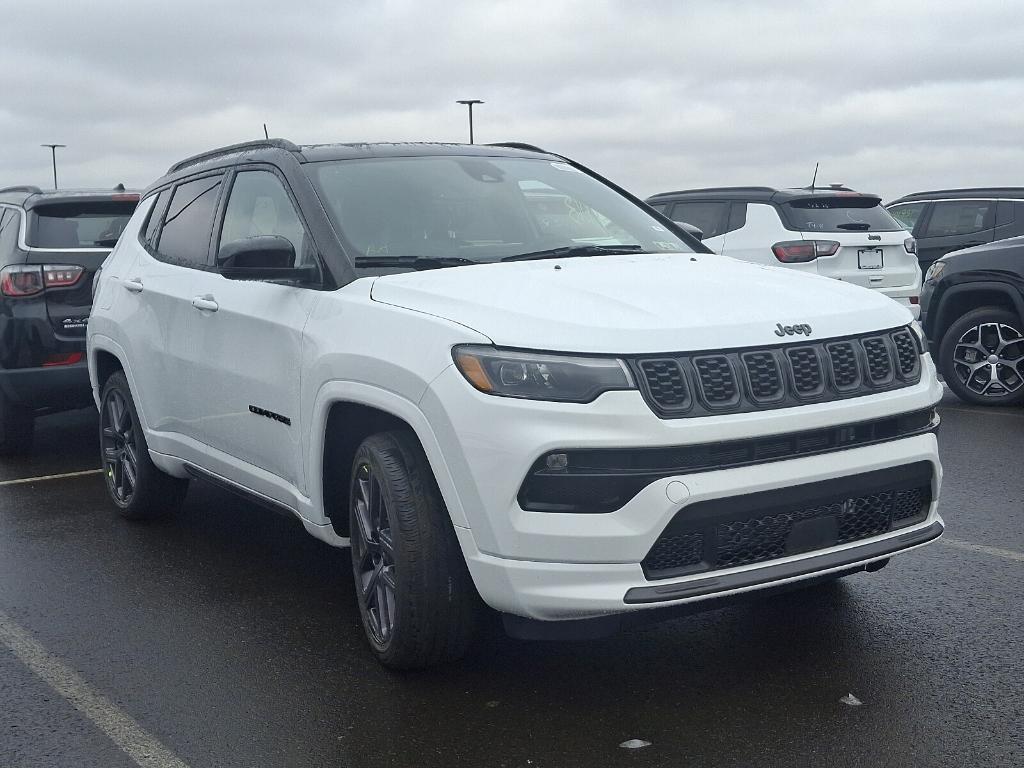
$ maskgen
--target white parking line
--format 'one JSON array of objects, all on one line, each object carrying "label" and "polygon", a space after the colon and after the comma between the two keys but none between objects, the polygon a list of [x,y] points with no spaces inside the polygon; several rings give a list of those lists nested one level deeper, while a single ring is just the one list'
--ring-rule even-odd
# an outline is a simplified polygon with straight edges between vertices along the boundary
[{"label": "white parking line", "polygon": [[34,673],[94,724],[141,768],[189,768],[186,764],[129,716],[118,708],[40,644],[25,630],[0,610],[0,642]]},{"label": "white parking line", "polygon": [[944,536],[938,540],[938,543],[948,546],[966,551],[990,555],[1018,562],[1024,562],[1024,553],[1011,550],[976,544]]},{"label": "white parking line", "polygon": [[41,476],[17,479],[0,481],[0,486],[4,486],[22,484],[26,484],[43,481],[62,479],[102,473],[103,469],[91,469],[87,470],[58,474]]}]

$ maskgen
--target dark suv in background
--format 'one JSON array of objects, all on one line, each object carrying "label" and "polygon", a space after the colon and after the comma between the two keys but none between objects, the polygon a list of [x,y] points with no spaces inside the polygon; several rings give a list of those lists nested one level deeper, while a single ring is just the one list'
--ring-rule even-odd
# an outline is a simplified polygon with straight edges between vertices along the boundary
[{"label": "dark suv in background", "polygon": [[967,188],[914,193],[885,204],[889,213],[913,235],[917,242],[917,254],[923,273],[936,260],[947,253],[1024,234],[1024,188]]},{"label": "dark suv in background", "polygon": [[1012,405],[1024,403],[1024,236],[1006,239],[948,254],[935,261],[927,272],[922,294],[922,323],[938,367],[951,390],[966,402],[987,405]]},{"label": "dark suv in background", "polygon": [[92,277],[116,243],[140,198],[120,185],[112,190],[95,190],[43,192],[38,187],[22,186],[0,189],[0,456],[26,452],[31,446],[36,415],[87,406],[92,402],[85,355],[85,330],[91,307]]}]

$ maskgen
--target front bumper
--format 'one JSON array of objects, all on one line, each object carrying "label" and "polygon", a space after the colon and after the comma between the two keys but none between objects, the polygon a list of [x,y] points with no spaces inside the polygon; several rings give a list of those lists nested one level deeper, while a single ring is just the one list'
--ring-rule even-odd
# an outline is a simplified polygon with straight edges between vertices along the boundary
[{"label": "front bumper", "polygon": [[[586,405],[527,402],[489,396],[474,391],[453,368],[437,378],[420,403],[444,451],[446,476],[441,484],[469,568],[480,594],[489,605],[508,614],[546,621],[591,618],[699,601],[820,576],[826,566],[819,561],[813,572],[781,575],[766,569],[848,551],[865,544],[892,542],[893,552],[912,547],[901,537],[942,524],[936,511],[941,475],[935,435],[927,434],[814,456],[661,478],[649,484],[618,510],[602,514],[531,512],[521,508],[516,497],[523,479],[539,456],[558,449],[676,446],[753,437],[857,422],[930,408],[942,397],[930,358],[925,356],[920,384],[876,395],[784,409],[692,419],[663,420],[656,417],[637,392],[611,392]],[[923,520],[912,526],[848,544],[730,569],[654,581],[647,579],[641,563],[676,513],[698,503],[840,478],[923,462],[932,465],[931,503]],[[701,580],[746,574],[753,581],[737,586],[723,580],[720,587],[697,594],[671,593],[662,602],[626,601],[631,589],[683,587]],[[863,560],[834,567],[840,571],[883,559],[889,555],[867,554]]]}]

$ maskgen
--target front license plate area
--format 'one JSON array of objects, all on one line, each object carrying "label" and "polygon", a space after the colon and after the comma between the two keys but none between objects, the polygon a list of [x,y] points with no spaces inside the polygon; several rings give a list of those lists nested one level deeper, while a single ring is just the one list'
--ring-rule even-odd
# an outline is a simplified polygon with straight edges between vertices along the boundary
[{"label": "front license plate area", "polygon": [[858,251],[858,265],[859,269],[882,269],[884,265],[883,260],[883,251],[880,249],[862,249]]}]

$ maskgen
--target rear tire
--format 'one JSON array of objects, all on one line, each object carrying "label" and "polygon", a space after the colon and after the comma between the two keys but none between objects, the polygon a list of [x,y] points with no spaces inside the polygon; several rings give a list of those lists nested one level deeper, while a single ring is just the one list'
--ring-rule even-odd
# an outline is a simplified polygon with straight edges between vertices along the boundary
[{"label": "rear tire", "polygon": [[34,413],[25,406],[13,403],[0,392],[0,456],[24,455],[31,451],[34,435]]},{"label": "rear tire", "polygon": [[188,488],[188,480],[173,477],[161,471],[151,460],[144,432],[125,376],[119,371],[110,376],[103,387],[100,405],[100,438],[101,460],[108,493],[124,519],[141,520],[156,518],[174,512],[180,507]]},{"label": "rear tire", "polygon": [[357,450],[352,467],[349,505],[352,564],[360,614],[372,651],[383,665],[395,669],[416,669],[458,659],[466,652],[476,632],[481,603],[474,587],[452,525],[428,463],[418,442],[410,433],[397,431],[377,434],[366,439]]},{"label": "rear tire", "polygon": [[1016,314],[998,307],[983,307],[971,311],[956,320],[947,330],[941,342],[939,354],[939,365],[948,386],[960,399],[973,404],[992,406],[1011,406],[1024,402],[1024,324]]}]

